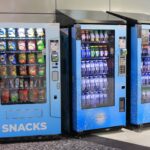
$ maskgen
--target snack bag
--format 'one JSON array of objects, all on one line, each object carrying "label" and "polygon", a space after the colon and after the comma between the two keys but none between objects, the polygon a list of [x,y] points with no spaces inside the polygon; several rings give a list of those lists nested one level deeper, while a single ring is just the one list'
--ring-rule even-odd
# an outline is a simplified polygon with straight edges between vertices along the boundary
[{"label": "snack bag", "polygon": [[37,54],[37,62],[40,64],[44,64],[45,63],[44,56],[40,53],[41,54]]},{"label": "snack bag", "polygon": [[22,76],[26,76],[27,74],[27,67],[25,66],[20,66],[19,69],[19,74]]},{"label": "snack bag", "polygon": [[23,54],[19,54],[18,60],[20,64],[25,64],[26,62],[26,54],[22,53]]},{"label": "snack bag", "polygon": [[38,28],[36,29],[37,37],[44,37],[44,29],[42,28]]},{"label": "snack bag", "polygon": [[27,102],[28,100],[28,90],[19,90],[19,98],[20,102]]},{"label": "snack bag", "polygon": [[27,36],[33,38],[31,37],[35,37],[34,30],[33,28],[29,28],[28,30],[27,28]]},{"label": "snack bag", "polygon": [[14,88],[14,79],[9,79],[9,86],[10,88]]},{"label": "snack bag", "polygon": [[8,37],[16,37],[16,35],[15,28],[8,28]]},{"label": "snack bag", "polygon": [[8,57],[9,64],[14,64],[12,65],[16,64],[16,59],[15,54],[9,54]]},{"label": "snack bag", "polygon": [[45,47],[44,45],[44,41],[42,40],[37,40],[37,47],[38,51],[42,51]]},{"label": "snack bag", "polygon": [[26,51],[26,44],[24,40],[20,40],[22,41],[18,41],[18,49],[22,51]]},{"label": "snack bag", "polygon": [[28,80],[25,80],[24,83],[24,88],[29,88],[29,84]]},{"label": "snack bag", "polygon": [[9,103],[10,93],[8,89],[5,89],[3,90],[2,91],[1,97],[2,103]]},{"label": "snack bag", "polygon": [[18,102],[19,97],[18,96],[18,92],[16,91],[11,91],[10,94],[10,98],[11,102],[14,102],[12,103],[17,102]]},{"label": "snack bag", "polygon": [[17,50],[16,46],[16,42],[14,41],[8,41],[8,48],[9,50],[13,50],[13,51]]},{"label": "snack bag", "polygon": [[38,75],[40,76],[44,76],[45,74],[45,66],[39,66],[38,71]]},{"label": "snack bag", "polygon": [[9,75],[12,76],[17,76],[16,67],[17,66],[9,66]]},{"label": "snack bag", "polygon": [[24,88],[24,79],[20,79],[19,82],[19,86],[20,88]]},{"label": "snack bag", "polygon": [[1,64],[5,65],[6,63],[6,54],[0,54],[0,64]]},{"label": "snack bag", "polygon": [[18,32],[18,37],[25,37],[25,29],[23,28],[19,28],[17,32]]},{"label": "snack bag", "polygon": [[36,62],[35,55],[36,54],[28,54],[28,63],[30,64],[34,64]]},{"label": "snack bag", "polygon": [[6,29],[4,28],[0,28],[0,37],[4,37],[2,38],[6,37]]},{"label": "snack bag", "polygon": [[0,51],[5,51],[6,49],[6,41],[0,41]]},{"label": "snack bag", "polygon": [[0,66],[0,76],[7,76],[7,67],[5,66]]},{"label": "snack bag", "polygon": [[29,66],[29,75],[34,76],[36,76],[37,72],[37,67],[35,66]]},{"label": "snack bag", "polygon": [[29,40],[31,41],[28,41],[27,45],[28,43],[28,49],[29,51],[33,51],[34,50],[35,52],[36,48],[35,41],[33,40]]},{"label": "snack bag", "polygon": [[41,101],[45,100],[46,96],[46,92],[45,89],[40,89],[39,92],[39,97],[40,101],[43,100]]},{"label": "snack bag", "polygon": [[31,102],[35,102],[38,101],[38,89],[33,89],[29,91],[29,98]]}]

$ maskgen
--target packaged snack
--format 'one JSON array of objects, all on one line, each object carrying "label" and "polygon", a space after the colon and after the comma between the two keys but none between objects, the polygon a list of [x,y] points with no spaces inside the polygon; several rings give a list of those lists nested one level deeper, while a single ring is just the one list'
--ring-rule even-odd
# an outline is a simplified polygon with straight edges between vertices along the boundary
[{"label": "packaged snack", "polygon": [[3,90],[2,91],[1,97],[2,103],[9,103],[10,93],[8,89],[5,89]]},{"label": "packaged snack", "polygon": [[34,83],[33,79],[30,79],[30,88],[33,88]]},{"label": "packaged snack", "polygon": [[9,86],[10,88],[14,88],[14,79],[9,79]]},{"label": "packaged snack", "polygon": [[45,100],[46,96],[46,92],[45,89],[39,89],[39,97],[40,101],[43,100]]},{"label": "packaged snack", "polygon": [[37,37],[44,37],[44,29],[42,28],[38,28],[36,29]]},{"label": "packaged snack", "polygon": [[18,32],[18,37],[25,37],[25,29],[23,28],[19,28],[17,32]]},{"label": "packaged snack", "polygon": [[0,51],[5,51],[6,49],[6,41],[0,41]]},{"label": "packaged snack", "polygon": [[16,64],[16,59],[15,54],[9,54],[8,57],[9,64]]},{"label": "packaged snack", "polygon": [[20,82],[19,78],[16,78],[15,81],[15,88],[19,88],[19,84]]},{"label": "packaged snack", "polygon": [[8,48],[9,50],[13,50],[13,51],[17,50],[16,46],[16,42],[14,41],[8,41]]},{"label": "packaged snack", "polygon": [[6,29],[4,28],[0,28],[0,37],[4,37],[2,38],[6,37]]},{"label": "packaged snack", "polygon": [[27,45],[28,43],[28,49],[29,51],[33,51],[34,50],[35,52],[36,49],[35,40],[32,40],[28,41]]},{"label": "packaged snack", "polygon": [[0,66],[0,76],[7,76],[7,67],[5,66]]},{"label": "packaged snack", "polygon": [[26,42],[23,40],[19,41],[18,42],[18,49],[22,51],[26,51]]},{"label": "packaged snack", "polygon": [[36,54],[28,54],[28,63],[30,64],[34,64],[36,62],[35,55]]},{"label": "packaged snack", "polygon": [[17,76],[16,67],[17,66],[9,66],[9,75],[12,76]]},{"label": "packaged snack", "polygon": [[20,79],[19,82],[19,88],[24,88],[24,79]]},{"label": "packaged snack", "polygon": [[34,30],[33,28],[29,28],[28,30],[27,28],[27,36],[33,38],[31,37],[35,37]]},{"label": "packaged snack", "polygon": [[35,79],[34,82],[34,87],[37,88],[38,86],[38,79]]},{"label": "packaged snack", "polygon": [[35,102],[38,101],[38,89],[34,89],[30,90],[29,94],[29,98],[31,102]]},{"label": "packaged snack", "polygon": [[44,45],[44,41],[42,40],[37,40],[37,47],[38,51],[42,51],[45,47]]},{"label": "packaged snack", "polygon": [[24,89],[25,90],[19,90],[19,98],[20,102],[27,102],[28,100],[28,90]]},{"label": "packaged snack", "polygon": [[1,64],[5,65],[6,63],[6,54],[0,54],[0,64]]},{"label": "packaged snack", "polygon": [[26,62],[26,54],[22,53],[23,54],[19,54],[18,60],[20,64],[25,64]]},{"label": "packaged snack", "polygon": [[5,80],[0,80],[0,88],[2,88],[2,90],[5,86]]},{"label": "packaged snack", "polygon": [[20,66],[19,69],[19,74],[22,76],[26,76],[27,74],[27,67],[25,66]]},{"label": "packaged snack", "polygon": [[40,54],[37,54],[37,62],[40,64],[44,64],[45,63],[44,56],[43,57],[42,53],[38,53]]},{"label": "packaged snack", "polygon": [[39,66],[38,71],[38,75],[40,76],[44,76],[45,74],[45,66]]},{"label": "packaged snack", "polygon": [[15,28],[8,28],[8,37],[16,37],[16,35]]},{"label": "packaged snack", "polygon": [[25,80],[24,83],[24,88],[29,88],[29,84],[28,80]]},{"label": "packaged snack", "polygon": [[37,72],[37,67],[35,66],[29,66],[29,75],[34,76],[36,76]]},{"label": "packaged snack", "polygon": [[11,102],[18,102],[19,97],[18,96],[18,92],[16,91],[11,91],[10,94],[10,98]]}]

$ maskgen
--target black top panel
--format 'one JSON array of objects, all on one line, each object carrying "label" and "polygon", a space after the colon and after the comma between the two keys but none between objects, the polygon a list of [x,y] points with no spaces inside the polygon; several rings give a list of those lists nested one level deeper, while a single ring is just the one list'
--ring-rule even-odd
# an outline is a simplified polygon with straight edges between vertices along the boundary
[{"label": "black top panel", "polygon": [[113,12],[109,12],[107,13],[112,14],[116,16],[122,18],[120,19],[125,19],[125,20],[133,23],[146,24],[150,24],[150,15],[141,13],[134,13],[120,12],[115,12],[111,11]]},{"label": "black top panel", "polygon": [[63,26],[71,25],[76,24],[124,24],[127,22],[122,19],[115,17],[112,15],[110,15],[101,11],[94,11],[78,10],[57,10],[56,13],[57,14],[56,17],[57,22],[58,22]]}]

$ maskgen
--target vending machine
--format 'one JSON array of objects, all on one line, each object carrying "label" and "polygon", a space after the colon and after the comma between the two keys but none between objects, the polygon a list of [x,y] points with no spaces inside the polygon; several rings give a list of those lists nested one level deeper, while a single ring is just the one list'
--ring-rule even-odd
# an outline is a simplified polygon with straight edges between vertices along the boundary
[{"label": "vending machine", "polygon": [[126,20],[128,22],[128,26],[129,30],[128,35],[130,35],[130,49],[129,53],[130,59],[129,57],[130,65],[129,64],[130,69],[129,72],[130,76],[129,80],[127,82],[129,83],[130,87],[129,103],[128,107],[130,107],[129,114],[130,119],[129,122],[131,124],[140,126],[144,124],[150,123],[150,15],[135,13],[114,12],[108,12]]},{"label": "vending machine", "polygon": [[0,26],[0,138],[22,137],[29,136],[57,135],[61,133],[61,113],[60,94],[61,90],[60,85],[60,45],[60,29],[58,23],[20,23],[1,23]]},{"label": "vending machine", "polygon": [[[65,35],[69,34],[71,43],[70,46],[68,58],[72,60],[72,73],[69,75],[72,80],[72,88],[70,85],[69,89],[71,89],[72,97],[65,98],[65,100],[70,102],[70,106],[65,109],[67,110],[71,109],[71,126],[75,132],[80,132],[90,130],[124,126],[126,125],[126,51],[127,53],[126,44],[126,28],[125,21],[122,20],[107,14],[103,12],[94,11],[62,10],[58,10],[56,20],[60,23],[62,28],[68,28],[68,31]],[[68,88],[69,84],[68,85],[66,81],[66,89]],[[67,67],[71,65],[67,63]],[[69,90],[66,91],[69,93]]]}]

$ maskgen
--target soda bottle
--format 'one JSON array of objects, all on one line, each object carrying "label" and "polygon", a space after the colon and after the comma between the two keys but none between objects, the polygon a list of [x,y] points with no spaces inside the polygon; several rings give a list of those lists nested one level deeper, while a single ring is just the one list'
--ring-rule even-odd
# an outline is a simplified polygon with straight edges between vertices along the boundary
[{"label": "soda bottle", "polygon": [[149,80],[148,73],[146,73],[145,76],[145,85],[148,85]]},{"label": "soda bottle", "polygon": [[89,58],[90,58],[91,54],[90,53],[90,47],[87,43],[86,48],[86,57]]},{"label": "soda bottle", "polygon": [[83,93],[86,89],[86,81],[84,77],[83,77],[81,81],[82,81],[81,88],[82,86],[82,91]]},{"label": "soda bottle", "polygon": [[95,56],[98,57],[99,57],[100,53],[99,55],[100,51],[99,53],[99,47],[97,46],[95,46]]},{"label": "soda bottle", "polygon": [[103,100],[106,105],[107,102],[107,93],[108,92],[104,91],[103,96]]},{"label": "soda bottle", "polygon": [[86,77],[85,80],[86,87],[86,91],[90,91],[90,81],[89,77]]},{"label": "soda bottle", "polygon": [[148,46],[148,56],[150,56],[150,46]]},{"label": "soda bottle", "polygon": [[86,41],[90,41],[90,36],[88,30],[86,30],[85,33],[85,37]]},{"label": "soda bottle", "polygon": [[84,44],[82,44],[81,49],[81,58],[85,58],[86,54],[86,52]]},{"label": "soda bottle", "polygon": [[103,79],[103,88],[106,89],[107,89],[108,85],[108,80],[106,76],[104,76]]},{"label": "soda bottle", "polygon": [[100,69],[99,66],[99,61],[95,61],[94,66],[95,64],[94,68],[95,66],[95,74],[99,74]]},{"label": "soda bottle", "polygon": [[146,94],[145,90],[142,90],[142,100],[145,101],[146,99]]},{"label": "soda bottle", "polygon": [[150,85],[150,73],[148,73],[148,85]]},{"label": "soda bottle", "polygon": [[90,72],[93,76],[95,72],[95,65],[94,61],[90,61]]},{"label": "soda bottle", "polygon": [[101,46],[99,46],[100,57],[103,57],[104,53],[103,52],[103,47]]},{"label": "soda bottle", "polygon": [[94,77],[90,77],[90,90],[93,91],[94,91],[95,87],[95,82]]},{"label": "soda bottle", "polygon": [[94,58],[95,56],[95,46],[91,46],[91,58]]},{"label": "soda bottle", "polygon": [[90,65],[90,61],[86,61],[85,65],[86,69],[86,70],[85,74],[88,75],[90,74],[90,69],[91,69]]},{"label": "soda bottle", "polygon": [[90,38],[91,42],[94,42],[95,40],[95,36],[93,31],[91,29],[90,36],[91,40]]},{"label": "soda bottle", "polygon": [[147,58],[148,62],[147,63],[148,67],[148,71],[150,71],[150,58]]},{"label": "soda bottle", "polygon": [[107,43],[108,41],[108,32],[106,30],[104,33],[104,42]]},{"label": "soda bottle", "polygon": [[81,98],[82,97],[81,103],[82,107],[82,108],[86,107],[86,98],[85,94],[82,94]]},{"label": "soda bottle", "polygon": [[108,56],[108,52],[107,45],[105,45],[104,48],[104,56],[107,57]]},{"label": "soda bottle", "polygon": [[99,77],[96,76],[94,80],[95,82],[95,91],[99,91],[100,89],[100,82]]},{"label": "soda bottle", "polygon": [[142,85],[145,85],[145,79],[143,74],[142,77]]},{"label": "soda bottle", "polygon": [[95,99],[95,95],[92,91],[92,93],[90,93],[91,105],[92,107],[96,107]]},{"label": "soda bottle", "polygon": [[85,96],[86,101],[86,105],[88,108],[91,104],[91,97],[89,93],[86,93],[86,98]]},{"label": "soda bottle", "polygon": [[104,68],[103,73],[107,74],[108,72],[108,68],[107,61],[105,59],[103,62],[103,70]]},{"label": "soda bottle", "polygon": [[102,31],[100,31],[100,42],[103,43],[104,41],[104,36]]},{"label": "soda bottle", "polygon": [[103,62],[100,60],[99,62],[100,74],[102,74],[104,69]]},{"label": "soda bottle", "polygon": [[81,30],[81,40],[84,41],[85,41],[86,37],[85,35],[85,31],[83,30]]},{"label": "soda bottle", "polygon": [[101,91],[103,88],[103,79],[101,75],[99,79],[99,85]]},{"label": "soda bottle", "polygon": [[86,73],[86,66],[85,61],[82,61],[81,64],[81,71],[82,75],[85,75]]},{"label": "soda bottle", "polygon": [[99,103],[100,96],[98,92],[96,92],[95,95],[95,105],[96,107],[100,104]]},{"label": "soda bottle", "polygon": [[99,94],[99,100],[101,105],[104,103],[103,94],[101,91]]},{"label": "soda bottle", "polygon": [[96,29],[95,34],[95,41],[98,42],[100,41],[100,37],[98,31]]}]

